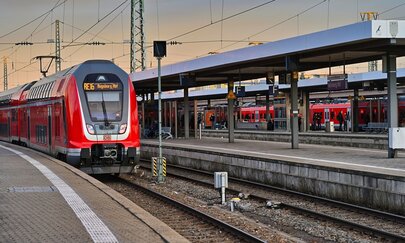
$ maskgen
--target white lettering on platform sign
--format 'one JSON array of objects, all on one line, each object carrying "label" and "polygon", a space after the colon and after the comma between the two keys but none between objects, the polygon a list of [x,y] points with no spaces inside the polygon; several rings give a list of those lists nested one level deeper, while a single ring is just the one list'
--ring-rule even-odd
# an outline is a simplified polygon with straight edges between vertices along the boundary
[{"label": "white lettering on platform sign", "polygon": [[23,153],[13,149],[0,145],[0,149],[1,148],[8,150],[14,153],[29,162],[41,172],[58,190],[84,226],[94,242],[119,242],[114,235],[109,229],[101,220],[80,197],[75,191],[60,178],[45,166],[38,161]]}]

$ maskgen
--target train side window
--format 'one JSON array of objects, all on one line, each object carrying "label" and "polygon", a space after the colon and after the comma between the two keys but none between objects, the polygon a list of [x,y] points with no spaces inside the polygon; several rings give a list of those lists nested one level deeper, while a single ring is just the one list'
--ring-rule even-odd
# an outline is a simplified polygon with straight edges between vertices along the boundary
[{"label": "train side window", "polygon": [[335,112],[331,112],[330,117],[331,115],[331,120],[333,120],[335,116]]},{"label": "train side window", "polygon": [[59,113],[55,115],[55,137],[59,137],[60,135],[60,115]]},{"label": "train side window", "polygon": [[17,110],[16,109],[12,109],[11,112],[11,117],[12,121],[17,121]]}]

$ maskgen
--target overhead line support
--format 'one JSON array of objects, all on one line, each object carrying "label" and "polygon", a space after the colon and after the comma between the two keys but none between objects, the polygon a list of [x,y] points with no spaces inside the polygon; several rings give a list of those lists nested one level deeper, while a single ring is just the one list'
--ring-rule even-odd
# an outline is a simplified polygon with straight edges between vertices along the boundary
[{"label": "overhead line support", "polygon": [[145,52],[145,46],[144,23],[144,0],[131,0],[131,38],[130,45],[131,43],[130,52],[130,72],[133,72],[137,70],[145,70],[145,61],[146,57]]}]

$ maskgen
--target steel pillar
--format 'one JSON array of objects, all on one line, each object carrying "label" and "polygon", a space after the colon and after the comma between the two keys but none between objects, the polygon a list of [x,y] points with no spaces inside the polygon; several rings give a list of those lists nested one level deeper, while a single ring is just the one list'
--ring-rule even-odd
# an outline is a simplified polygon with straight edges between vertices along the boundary
[{"label": "steel pillar", "polygon": [[189,137],[189,111],[190,109],[189,104],[189,100],[188,87],[185,87],[184,90],[184,120],[185,138],[188,139]]},{"label": "steel pillar", "polygon": [[144,11],[144,0],[131,0],[131,36],[130,45],[131,43],[130,52],[130,72],[133,72],[137,70],[145,70],[145,61],[146,57],[145,50],[145,45],[144,22],[144,17],[143,19]]},{"label": "steel pillar", "polygon": [[266,121],[267,123],[270,119],[270,100],[269,93],[267,90],[266,95],[266,111],[265,115],[266,113],[265,119],[266,117]]},{"label": "steel pillar", "polygon": [[178,111],[177,113],[178,109],[177,101],[174,101],[174,117],[175,133],[175,138],[178,138]]},{"label": "steel pillar", "polygon": [[[398,107],[397,88],[397,84],[396,61],[396,56],[387,54],[387,83],[388,105],[388,129],[391,130],[391,128],[398,128]],[[389,147],[388,150],[388,158],[393,158],[397,157],[397,150]],[[390,141],[393,135],[390,131],[388,136],[388,141]]]},{"label": "steel pillar", "polygon": [[8,78],[7,63],[7,59],[5,56],[3,60],[4,66],[4,89],[3,89],[4,91],[8,90]]},{"label": "steel pillar", "polygon": [[[234,143],[234,99],[229,99],[229,96],[228,99],[228,112],[227,117],[228,139],[229,143]],[[234,82],[233,80],[228,80],[228,93],[231,92],[233,92]]]},{"label": "steel pillar", "polygon": [[359,95],[359,91],[356,87],[356,89],[354,89],[354,95],[352,103],[352,111],[351,109],[352,115],[352,132],[358,132],[359,130],[359,119],[358,121],[359,113],[359,108],[358,110],[359,104],[358,105]]},{"label": "steel pillar", "polygon": [[55,73],[61,71],[61,55],[60,42],[61,44],[60,35],[60,30],[59,26],[60,22],[61,21],[57,20],[55,22]]},{"label": "steel pillar", "polygon": [[193,104],[194,114],[194,118],[193,116],[194,122],[193,121],[194,131],[194,137],[197,138],[198,136],[197,124],[198,122],[198,112],[197,108],[198,108],[197,100],[195,98]]},{"label": "steel pillar", "polygon": [[303,92],[303,101],[304,113],[303,118],[304,122],[303,124],[304,132],[308,132],[310,129],[311,122],[310,113],[310,108],[309,91],[305,92]]},{"label": "steel pillar", "polygon": [[292,122],[290,122],[291,126],[291,145],[292,149],[296,149],[299,147],[298,138],[298,110],[298,79],[292,78],[293,74],[291,72],[291,114],[290,119],[291,117]]}]

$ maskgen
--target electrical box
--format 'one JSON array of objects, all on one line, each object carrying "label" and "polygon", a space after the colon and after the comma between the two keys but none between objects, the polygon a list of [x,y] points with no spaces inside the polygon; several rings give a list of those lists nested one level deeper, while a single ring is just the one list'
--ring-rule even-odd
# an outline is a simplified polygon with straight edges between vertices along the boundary
[{"label": "electrical box", "polygon": [[214,172],[214,187],[217,188],[221,188],[223,187],[228,188],[228,176],[227,172]]},{"label": "electrical box", "polygon": [[402,127],[398,128],[389,128],[389,148],[394,149],[405,149],[405,127]]}]

